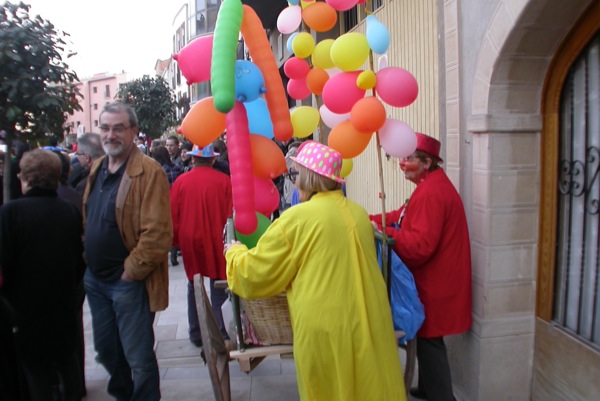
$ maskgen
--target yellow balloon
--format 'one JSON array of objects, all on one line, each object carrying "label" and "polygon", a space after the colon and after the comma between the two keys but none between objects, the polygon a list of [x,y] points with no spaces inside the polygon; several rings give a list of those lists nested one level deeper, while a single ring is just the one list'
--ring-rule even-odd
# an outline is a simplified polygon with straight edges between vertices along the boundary
[{"label": "yellow balloon", "polygon": [[360,89],[367,90],[372,89],[376,84],[376,77],[375,73],[371,70],[366,70],[362,72],[361,72],[357,78],[357,85]]},{"label": "yellow balloon", "polygon": [[301,5],[302,9],[304,9],[309,6],[315,3],[317,1],[315,0],[301,0]]},{"label": "yellow balloon", "polygon": [[320,119],[320,115],[318,110],[309,106],[299,106],[292,110],[290,114],[293,131],[293,136],[299,138],[305,138],[312,134],[317,129]]},{"label": "yellow balloon", "polygon": [[310,33],[306,32],[301,32],[293,39],[292,44],[292,50],[296,57],[304,59],[310,56],[315,48],[315,41],[313,37]]},{"label": "yellow balloon", "polygon": [[331,47],[330,53],[331,59],[336,66],[344,71],[353,71],[358,69],[364,64],[368,57],[370,48],[365,35],[357,32],[350,32],[352,33],[347,33],[337,38]]},{"label": "yellow balloon", "polygon": [[344,178],[350,174],[352,172],[353,168],[353,159],[343,159],[342,162],[342,167],[340,173],[340,177]]},{"label": "yellow balloon", "polygon": [[313,66],[321,69],[326,70],[335,66],[331,58],[330,54],[330,50],[334,42],[334,39],[326,39],[321,41],[316,45],[312,55],[311,59]]}]

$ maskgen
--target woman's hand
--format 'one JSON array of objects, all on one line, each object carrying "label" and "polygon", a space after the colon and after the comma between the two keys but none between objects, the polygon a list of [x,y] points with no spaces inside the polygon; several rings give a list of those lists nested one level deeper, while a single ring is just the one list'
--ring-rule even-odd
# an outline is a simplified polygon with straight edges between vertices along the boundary
[{"label": "woman's hand", "polygon": [[230,248],[234,245],[241,244],[241,242],[234,240],[233,239],[230,243],[226,243],[224,244],[224,248],[223,255],[225,255]]}]

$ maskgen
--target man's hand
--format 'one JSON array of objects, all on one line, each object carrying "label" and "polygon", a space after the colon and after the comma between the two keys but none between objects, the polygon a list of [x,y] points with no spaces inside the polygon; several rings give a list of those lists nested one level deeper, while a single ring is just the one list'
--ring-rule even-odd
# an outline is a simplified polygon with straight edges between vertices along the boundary
[{"label": "man's hand", "polygon": [[121,280],[126,281],[134,281],[130,276],[129,277],[126,271],[124,271],[121,276]]}]

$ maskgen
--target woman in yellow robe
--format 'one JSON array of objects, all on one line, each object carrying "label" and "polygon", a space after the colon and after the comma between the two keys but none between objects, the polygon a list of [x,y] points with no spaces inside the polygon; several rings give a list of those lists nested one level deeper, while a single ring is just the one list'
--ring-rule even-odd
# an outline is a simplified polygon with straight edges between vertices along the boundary
[{"label": "woman in yellow robe", "polygon": [[306,401],[406,401],[402,372],[384,280],[377,264],[373,229],[366,212],[361,206],[346,198],[341,190],[342,179],[340,173],[342,159],[339,153],[317,142],[310,141],[303,144],[294,162],[299,174],[297,181],[301,203],[287,210],[270,226],[251,250],[242,244],[226,245],[227,277],[229,288],[243,298],[267,298],[286,291],[294,337],[294,350],[300,399]]}]

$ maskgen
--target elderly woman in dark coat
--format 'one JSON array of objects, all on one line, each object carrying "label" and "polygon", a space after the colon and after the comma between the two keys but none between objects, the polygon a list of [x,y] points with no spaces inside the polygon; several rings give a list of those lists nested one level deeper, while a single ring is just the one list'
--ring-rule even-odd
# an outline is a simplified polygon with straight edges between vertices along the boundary
[{"label": "elderly woman in dark coat", "polygon": [[32,400],[51,400],[58,388],[63,392],[63,400],[79,400],[81,395],[79,371],[75,353],[75,347],[77,335],[76,289],[83,276],[84,264],[82,257],[82,218],[76,207],[58,198],[57,189],[61,172],[61,163],[57,155],[47,150],[37,149],[24,154],[20,162],[20,175],[23,197],[7,203],[0,208],[0,271],[2,277],[0,291],[3,297],[14,311],[15,347]]}]

